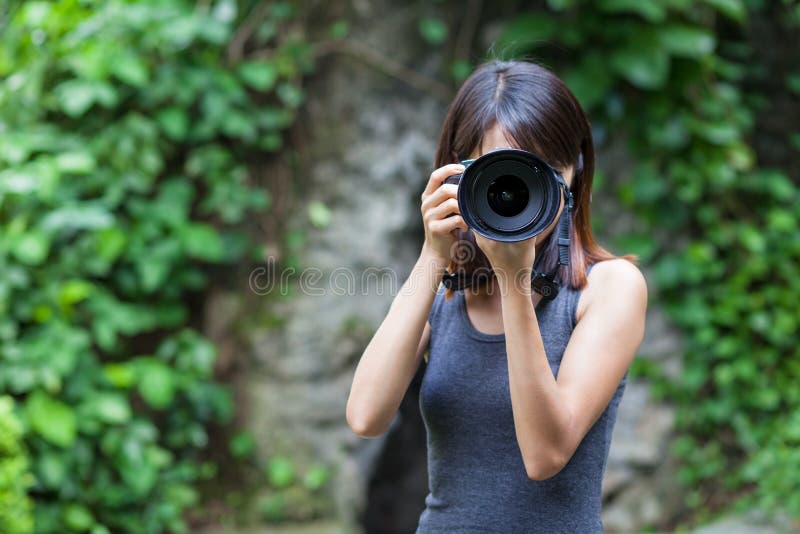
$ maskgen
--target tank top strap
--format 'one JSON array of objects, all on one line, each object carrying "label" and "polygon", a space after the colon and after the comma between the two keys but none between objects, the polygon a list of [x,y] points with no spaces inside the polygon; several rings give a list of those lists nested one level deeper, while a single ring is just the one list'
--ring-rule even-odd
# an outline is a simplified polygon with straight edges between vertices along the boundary
[{"label": "tank top strap", "polygon": [[435,328],[436,323],[438,323],[439,316],[441,315],[441,308],[444,301],[444,297],[446,290],[446,288],[443,283],[440,282],[429,313],[428,318],[431,328]]},{"label": "tank top strap", "polygon": [[[569,288],[568,301],[568,312],[570,317],[572,328],[574,328],[577,323],[577,309],[579,300],[584,288],[577,289]],[[586,271],[586,275],[588,278],[589,273],[596,263],[594,263],[587,266]]]}]

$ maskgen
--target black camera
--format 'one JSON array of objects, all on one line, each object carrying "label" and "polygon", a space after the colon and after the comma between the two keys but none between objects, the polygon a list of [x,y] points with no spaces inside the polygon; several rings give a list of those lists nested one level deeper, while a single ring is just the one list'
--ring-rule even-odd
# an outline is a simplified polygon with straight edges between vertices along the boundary
[{"label": "black camera", "polygon": [[539,234],[552,224],[558,215],[561,197],[565,199],[565,207],[571,199],[571,194],[561,174],[537,156],[527,151],[507,148],[493,150],[473,160],[466,160],[461,162],[466,168],[464,173],[449,177],[444,183],[458,184],[458,202],[461,214],[468,226],[479,234],[496,241],[510,242],[524,240]]}]

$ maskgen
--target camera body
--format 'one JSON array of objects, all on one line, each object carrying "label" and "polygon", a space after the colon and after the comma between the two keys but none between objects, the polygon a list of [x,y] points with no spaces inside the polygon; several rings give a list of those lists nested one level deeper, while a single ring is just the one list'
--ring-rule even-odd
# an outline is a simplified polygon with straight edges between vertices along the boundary
[{"label": "camera body", "polygon": [[[559,219],[557,241],[559,259],[555,267],[548,273],[534,271],[531,276],[531,288],[542,296],[542,300],[553,300],[558,293],[560,283],[555,280],[558,266],[569,264],[571,214],[573,207],[573,196],[561,174],[536,155],[522,149],[495,149],[473,160],[461,161],[466,170],[461,174],[451,176],[443,182],[458,185],[458,203],[463,219],[472,230],[495,241],[511,242],[525,240],[541,233],[553,224],[558,216],[562,197],[564,201],[564,208]],[[447,288],[460,289],[471,286],[476,280],[474,273],[445,273],[443,281]]]},{"label": "camera body", "polygon": [[497,241],[509,242],[525,240],[541,233],[553,223],[558,215],[562,197],[567,201],[569,190],[561,174],[535,154],[519,149],[504,148],[491,151],[473,160],[466,160],[461,162],[466,168],[463,173],[449,177],[444,183],[458,184],[458,202],[461,214],[468,226],[478,234]]}]

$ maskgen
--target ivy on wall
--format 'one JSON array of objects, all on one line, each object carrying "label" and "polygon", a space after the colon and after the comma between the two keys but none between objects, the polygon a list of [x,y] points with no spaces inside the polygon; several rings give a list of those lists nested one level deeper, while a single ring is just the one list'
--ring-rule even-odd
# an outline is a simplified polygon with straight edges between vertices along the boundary
[{"label": "ivy on wall", "polygon": [[214,381],[215,348],[196,329],[197,313],[190,306],[208,283],[208,267],[234,262],[253,250],[245,234],[236,228],[248,214],[268,209],[270,197],[250,180],[246,162],[282,148],[282,131],[292,123],[303,96],[299,80],[310,67],[306,46],[289,32],[294,9],[289,3],[190,2],[186,0],[104,1],[55,0],[48,2],[13,2],[0,9],[0,232],[0,392],[14,396],[25,429],[24,440],[33,461],[36,532],[152,533],[188,531],[183,512],[198,500],[193,483],[214,474],[215,466],[199,461],[209,440],[207,424],[230,419],[234,408],[228,389]]},{"label": "ivy on wall", "polygon": [[[687,488],[686,505],[699,513],[734,502],[743,507],[754,506],[800,515],[800,354],[796,340],[799,323],[800,206],[797,183],[779,169],[760,168],[748,139],[753,136],[755,115],[766,96],[746,92],[746,83],[758,83],[756,63],[743,36],[750,18],[763,4],[731,0],[641,2],[622,0],[601,1],[549,0],[546,5],[506,24],[497,49],[510,56],[529,55],[555,68],[578,96],[599,132],[627,140],[635,166],[618,191],[620,200],[638,216],[642,230],[623,237],[619,247],[639,254],[654,275],[650,285],[671,319],[684,331],[686,341],[681,376],[671,377],[639,360],[634,369],[655,379],[655,391],[676,404],[678,436],[673,449],[683,463],[678,476]],[[800,6],[784,1],[786,23],[800,30]],[[785,91],[797,91],[797,72],[785,78]],[[786,145],[797,139],[797,132],[787,132]]]},{"label": "ivy on wall", "polygon": [[13,400],[7,396],[1,396],[0,401],[0,532],[7,534],[28,534],[33,531],[32,503],[25,492],[32,483],[32,477],[29,471],[29,459],[22,443],[22,425],[13,410]]}]

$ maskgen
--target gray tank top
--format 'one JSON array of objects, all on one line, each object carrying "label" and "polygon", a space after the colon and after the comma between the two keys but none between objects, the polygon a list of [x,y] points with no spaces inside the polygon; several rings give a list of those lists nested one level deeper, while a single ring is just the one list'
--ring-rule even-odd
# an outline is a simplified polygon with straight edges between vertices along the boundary
[{"label": "gray tank top", "polygon": [[[603,532],[601,517],[601,486],[617,411],[627,380],[627,371],[608,406],[588,432],[565,467],[556,475],[544,481],[531,480],[527,475],[516,437],[510,396],[505,334],[486,334],[475,329],[468,318],[463,291],[457,291],[449,301],[444,301],[444,286],[440,285],[429,316],[431,334],[428,359],[421,385],[419,404],[427,435],[427,456],[429,489],[415,534],[444,533],[586,533]],[[575,313],[581,291],[562,287],[554,300],[540,302],[535,310],[551,370],[556,377],[562,356],[576,322]]]}]

